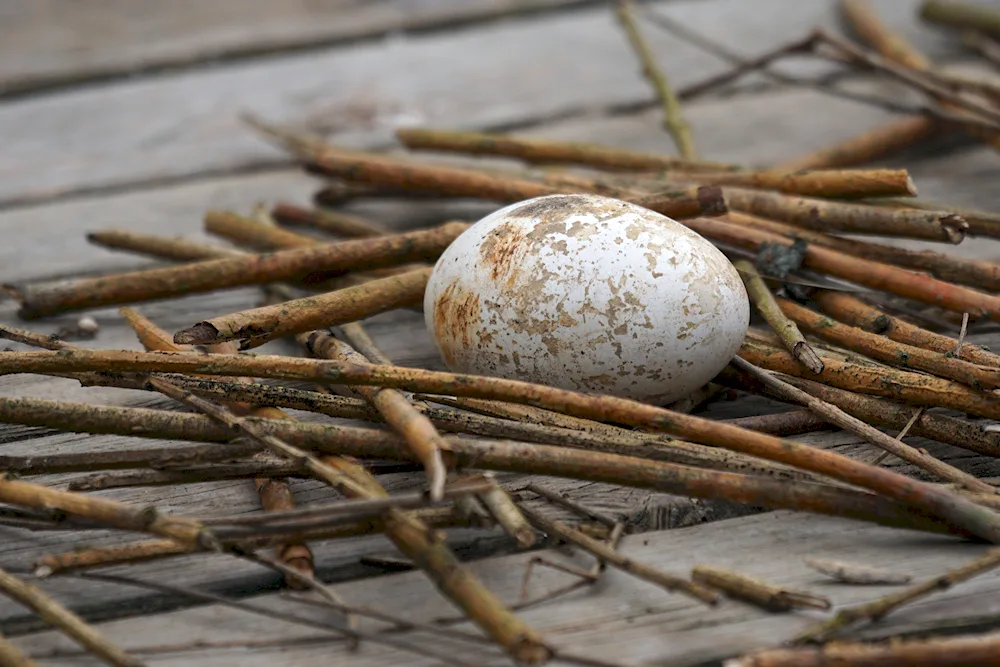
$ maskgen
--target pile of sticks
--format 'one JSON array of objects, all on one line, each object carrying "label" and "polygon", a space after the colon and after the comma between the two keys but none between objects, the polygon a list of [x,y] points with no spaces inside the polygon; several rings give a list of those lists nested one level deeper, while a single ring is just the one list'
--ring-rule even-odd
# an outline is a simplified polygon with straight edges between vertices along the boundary
[{"label": "pile of sticks", "polygon": [[[884,74],[927,95],[921,112],[785,165],[760,170],[700,159],[676,98],[649,54],[629,3],[620,4],[621,23],[663,101],[666,128],[676,137],[681,157],[506,135],[423,129],[399,130],[398,141],[407,149],[520,160],[524,169],[502,169],[472,161],[461,167],[394,153],[344,150],[315,137],[247,118],[254,127],[327,182],[311,208],[283,202],[249,215],[210,210],[204,226],[233,247],[107,229],[88,234],[94,244],[172,262],[169,266],[53,284],[11,286],[24,320],[118,305],[147,352],[88,349],[45,335],[3,326],[1,336],[41,350],[0,352],[0,374],[33,373],[72,378],[84,384],[156,391],[191,408],[189,412],[0,397],[0,422],[73,431],[189,441],[200,444],[102,453],[0,458],[2,522],[27,529],[117,529],[147,533],[153,540],[46,555],[35,565],[45,577],[207,550],[251,560],[284,573],[289,586],[317,591],[323,603],[344,612],[349,622],[329,629],[348,639],[394,643],[391,634],[361,632],[350,620],[377,613],[344,601],[313,576],[311,542],[381,531],[511,658],[536,665],[555,657],[588,665],[596,661],[555,650],[459,562],[443,541],[444,527],[501,525],[525,549],[543,534],[593,553],[598,565],[579,574],[585,586],[610,566],[707,604],[718,604],[720,592],[770,608],[829,607],[826,601],[706,567],[681,577],[624,558],[614,550],[626,526],[538,487],[526,490],[568,507],[599,527],[595,537],[526,508],[494,480],[489,471],[543,474],[643,488],[691,497],[816,513],[1000,543],[1000,501],[993,486],[903,442],[904,435],[922,436],[988,456],[1000,456],[1000,435],[953,413],[1000,420],[1000,356],[964,341],[967,328],[1000,319],[1000,265],[939,252],[913,251],[843,236],[868,235],[958,244],[969,235],[1000,238],[1000,215],[922,201],[906,170],[857,168],[877,157],[940,133],[963,131],[1000,148],[1000,86],[945,75],[884,26],[863,1],[845,0],[841,8],[867,47],[821,32],[736,69],[726,81],[788,53],[809,53]],[[468,198],[503,204],[547,194],[591,192],[634,202],[681,221],[719,246],[735,261],[764,327],[752,327],[736,360],[700,395],[668,408],[517,381],[395,366],[369,337],[361,321],[379,313],[420,306],[433,261],[470,224],[466,220],[398,234],[338,207],[367,198]],[[254,480],[264,513],[247,516],[183,516],[104,499],[84,492],[133,485],[175,484],[241,478]],[[994,636],[875,647],[790,648],[745,656],[733,665],[815,665],[832,656],[883,652],[886,661],[917,653],[968,657],[1000,650],[1000,640]],[[262,305],[165,332],[133,308],[136,304],[251,285],[263,287]],[[111,664],[141,665],[35,586],[0,571],[0,587]],[[843,611],[799,639],[815,641],[1000,564],[1000,549],[937,579],[917,584],[876,605]],[[766,396],[801,408],[776,416],[719,422],[689,414],[723,387]],[[781,438],[830,425],[851,431],[880,451],[864,461]],[[329,484],[344,499],[296,509],[287,477],[311,477]],[[426,493],[389,495],[376,477],[381,470],[412,470],[426,474]],[[241,353],[284,337],[297,340],[307,357]],[[365,427],[295,421],[286,408],[369,422]],[[35,474],[85,473],[62,491],[24,479]],[[922,469],[925,479],[913,479],[879,465],[890,453]],[[12,644],[0,641],[0,653],[30,665]],[[954,338],[931,321],[962,330]]]}]

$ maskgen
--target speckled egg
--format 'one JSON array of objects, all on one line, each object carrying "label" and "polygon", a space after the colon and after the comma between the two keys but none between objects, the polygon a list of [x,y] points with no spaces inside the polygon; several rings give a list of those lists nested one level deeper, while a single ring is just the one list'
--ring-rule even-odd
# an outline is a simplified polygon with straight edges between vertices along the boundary
[{"label": "speckled egg", "polygon": [[749,324],[749,300],[739,274],[726,257],[706,239],[670,218],[628,202],[594,195],[551,195],[523,201],[500,209],[469,228],[438,258],[423,299],[426,323],[447,367],[454,371],[529,381],[580,391],[609,394],[661,405],[682,398],[710,381],[737,353]]}]

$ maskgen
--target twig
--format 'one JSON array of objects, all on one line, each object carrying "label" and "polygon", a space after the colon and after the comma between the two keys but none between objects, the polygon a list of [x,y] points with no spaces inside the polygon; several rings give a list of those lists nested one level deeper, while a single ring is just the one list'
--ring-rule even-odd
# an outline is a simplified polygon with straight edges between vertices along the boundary
[{"label": "twig", "polygon": [[831,318],[816,312],[787,299],[779,299],[778,303],[783,313],[811,334],[852,351],[858,352],[889,365],[910,369],[917,369],[982,390],[1000,389],[1000,368],[983,367],[957,358],[947,356],[919,347],[893,341],[885,337],[843,324]]},{"label": "twig", "polygon": [[[115,546],[73,550],[68,552],[43,556],[36,564],[36,576],[47,576],[67,570],[88,568],[125,563],[142,562],[191,553],[199,549],[190,545],[180,544],[172,540],[143,540]],[[313,541],[327,539],[338,539],[385,532],[385,528],[382,519],[348,524],[340,524],[309,530],[299,534],[303,541]],[[423,510],[411,510],[430,528],[469,527],[469,522],[460,517],[450,508],[430,508]],[[277,533],[235,540],[233,545],[245,550],[275,546],[288,540],[288,535]]]},{"label": "twig", "polygon": [[778,612],[801,608],[808,608],[824,610],[831,608],[831,602],[826,598],[805,592],[781,588],[742,574],[712,566],[698,565],[692,569],[692,579],[711,588],[717,589],[728,596],[753,604],[766,610]]},{"label": "twig", "polygon": [[[925,406],[920,406],[915,410],[913,415],[895,437],[896,441],[902,441],[904,437],[908,434],[910,430],[920,418],[925,410]],[[890,454],[888,451],[883,451],[871,461],[871,465],[880,465]]]},{"label": "twig", "polygon": [[[859,386],[844,382],[837,382],[852,389],[846,390],[800,378],[786,376],[783,380],[816,397],[833,404],[859,419],[880,427],[902,429],[913,418],[913,406],[854,392],[866,388],[867,384]],[[922,412],[912,428],[914,435],[930,438],[988,456],[1000,457],[1000,437],[984,431],[981,426],[967,421],[934,413]],[[873,382],[881,375],[863,367],[848,366],[843,368],[844,376],[861,368],[861,376],[859,380],[863,383]],[[771,370],[778,370],[778,364],[768,363],[761,352],[746,348],[755,361],[773,366]],[[840,362],[828,359],[829,364],[835,365]],[[906,396],[917,397],[915,393],[906,392]]]},{"label": "twig", "polygon": [[554,504],[559,505],[585,518],[600,522],[606,526],[612,528],[620,524],[618,521],[604,514],[595,511],[577,502],[562,494],[555,493],[546,488],[534,483],[529,483],[523,488],[545,499]]},{"label": "twig", "polygon": [[734,210],[783,221],[796,226],[827,232],[835,231],[839,232],[913,238],[938,241],[956,244],[963,240],[968,224],[958,216],[948,213],[924,211],[913,209],[892,209],[848,202],[792,196],[778,193],[730,187],[723,189],[727,205]]},{"label": "twig", "polygon": [[[978,317],[986,316],[1000,321],[1000,297],[943,281],[921,274],[890,265],[854,257],[832,250],[814,245],[809,245],[805,248],[802,267],[824,273],[862,285],[961,313],[967,312]],[[728,243],[756,253],[764,243],[787,247],[794,243],[783,236],[714,219],[699,218],[686,221],[686,225],[712,240]]]},{"label": "twig", "polygon": [[775,166],[775,169],[791,171],[797,170],[839,168],[866,164],[919,143],[935,134],[944,132],[943,124],[933,118],[922,116],[908,116],[893,120],[861,134],[835,143],[802,156],[784,161]]},{"label": "twig", "polygon": [[626,557],[599,541],[584,535],[560,522],[550,520],[533,511],[522,506],[522,511],[530,521],[543,531],[553,536],[582,548],[609,564],[629,574],[659,586],[670,592],[678,592],[709,605],[715,605],[719,597],[711,591],[686,579],[665,573]]},{"label": "twig", "polygon": [[942,665],[953,667],[994,667],[1000,664],[996,657],[1000,654],[1000,632],[982,635],[904,640],[896,639],[890,643],[872,644],[860,644],[839,642],[820,647],[808,647],[781,649],[768,649],[724,662],[722,667],[824,667],[835,664],[852,665],[864,665],[868,667],[938,667]]},{"label": "twig", "polygon": [[279,202],[271,210],[271,215],[278,224],[295,227],[305,227],[314,229],[337,236],[351,238],[360,238],[385,235],[387,231],[374,222],[362,217],[331,210],[308,209],[285,202]]},{"label": "twig", "polygon": [[[280,129],[255,120],[252,126],[282,145],[298,157],[311,163],[318,172],[325,176],[348,178],[353,181],[379,185],[402,186],[409,190],[435,193],[441,196],[481,198],[501,202],[514,202],[541,196],[580,191],[578,186],[552,185],[485,172],[407,161],[384,155],[343,151],[310,137]],[[716,215],[725,212],[720,206],[721,193],[715,188],[705,186],[667,193],[654,198],[633,190],[605,191],[600,194],[632,201],[675,219],[706,215]]]},{"label": "twig", "polygon": [[989,291],[1000,291],[1000,264],[982,260],[969,259],[949,254],[923,250],[914,250],[842,237],[783,223],[736,211],[731,211],[723,218],[727,221],[819,245],[848,255],[926,272],[940,279]]},{"label": "twig", "polygon": [[536,541],[536,534],[506,490],[496,482],[495,476],[491,472],[487,472],[482,474],[490,483],[490,487],[477,496],[496,521],[508,534],[512,536],[521,548],[528,548],[534,545]]},{"label": "twig", "polygon": [[964,313],[963,315],[961,328],[957,344],[954,350],[950,354],[954,357],[959,357],[963,347],[968,328],[969,320],[969,313]]},{"label": "twig", "polygon": [[242,349],[257,347],[269,341],[289,335],[358,320],[386,311],[419,303],[431,272],[431,268],[421,268],[402,274],[383,278],[321,295],[311,296],[230,314],[200,322],[175,334],[175,342],[186,344],[211,344],[242,339]]},{"label": "twig", "polygon": [[794,410],[785,412],[724,420],[728,423],[747,429],[784,437],[822,430],[829,427],[829,423],[809,410]]},{"label": "twig", "polygon": [[953,28],[973,30],[995,36],[1000,36],[1000,13],[997,9],[986,6],[952,0],[924,0],[920,8],[920,18],[928,22]]},{"label": "twig", "polygon": [[90,243],[114,250],[120,250],[178,261],[198,261],[217,258],[222,256],[243,254],[236,250],[178,238],[177,239],[127,230],[107,229],[87,233],[87,239]]},{"label": "twig", "polygon": [[0,634],[0,663],[8,667],[38,667],[38,663],[23,653],[12,643],[4,636]]},{"label": "twig", "polygon": [[814,625],[795,637],[794,643],[825,641],[843,629],[863,621],[877,621],[906,604],[931,594],[948,589],[961,582],[1000,566],[1000,549],[994,547],[981,556],[961,566],[936,577],[921,582],[897,592],[871,602],[841,610],[830,620]]},{"label": "twig", "polygon": [[846,293],[826,290],[822,290],[815,293],[812,298],[823,311],[840,321],[872,333],[883,335],[892,340],[909,345],[920,347],[986,367],[1000,368],[1000,356],[973,344],[965,344],[960,347],[956,339],[924,329],[897,318]]},{"label": "twig", "polygon": [[[359,387],[355,390],[374,407],[394,430],[402,436],[418,460],[424,465],[427,476],[430,495],[433,500],[438,500],[442,497],[447,475],[447,468],[442,457],[442,451],[447,449],[447,444],[432,422],[424,415],[417,411],[407,398],[398,390],[373,387]],[[368,363],[367,359],[345,343],[338,340],[327,332],[313,331],[299,337],[300,343],[313,355],[320,358],[336,359],[349,363]]]},{"label": "twig", "polygon": [[419,128],[405,128],[396,131],[396,138],[408,148],[454,152],[466,154],[515,158],[531,164],[569,164],[587,166],[609,171],[705,171],[736,170],[733,165],[697,160],[693,161],[654,153],[643,153],[605,146],[571,142],[565,142],[529,137],[517,137],[504,134],[468,132]]},{"label": "twig", "polygon": [[416,260],[433,258],[468,227],[463,223],[449,223],[437,228],[375,238],[337,242],[261,255],[251,254],[79,280],[49,287],[34,286],[19,290],[12,288],[22,302],[19,316],[29,319],[75,310],[161,299],[247,285],[258,285],[298,278],[311,272],[337,270],[367,269]]},{"label": "twig", "polygon": [[662,106],[664,126],[674,140],[682,157],[694,161],[698,156],[691,133],[691,129],[683,116],[679,102],[665,75],[656,63],[656,58],[646,41],[634,18],[631,0],[619,0],[617,4],[617,14],[619,22],[625,31],[633,50],[639,58],[644,76],[650,81]]},{"label": "twig", "polygon": [[[145,663],[127,653],[111,642],[90,625],[39,588],[22,581],[0,568],[0,588],[6,595],[32,610],[48,623],[62,632],[82,646],[104,663],[121,667],[142,667]],[[20,664],[4,661],[5,665],[33,665],[22,656]],[[10,650],[0,653],[0,658],[7,658],[10,654]],[[4,641],[5,649],[8,642]]]},{"label": "twig", "polygon": [[803,562],[810,568],[843,583],[858,585],[900,585],[908,583],[913,579],[911,575],[898,573],[883,569],[846,562],[807,557]]},{"label": "twig", "polygon": [[824,418],[880,448],[892,453],[942,479],[959,484],[969,489],[984,493],[996,493],[996,488],[937,459],[895,439],[852,416],[835,406],[812,396],[805,392],[779,379],[739,357],[735,357],[731,363],[740,370],[750,375],[787,399],[804,405]]},{"label": "twig", "polygon": [[771,328],[776,333],[793,357],[814,373],[821,373],[823,369],[823,362],[805,339],[794,322],[786,316],[768,287],[752,263],[747,260],[739,260],[734,263],[744,282],[751,301]]}]

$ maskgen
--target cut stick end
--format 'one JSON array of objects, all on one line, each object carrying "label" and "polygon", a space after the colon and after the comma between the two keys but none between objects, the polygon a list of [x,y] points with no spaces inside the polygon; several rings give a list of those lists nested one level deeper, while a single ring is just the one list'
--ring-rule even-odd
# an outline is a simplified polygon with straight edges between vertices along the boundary
[{"label": "cut stick end", "polygon": [[721,187],[717,186],[703,186],[698,188],[697,193],[697,198],[701,211],[702,215],[711,216],[720,216],[728,213],[728,208]]},{"label": "cut stick end", "polygon": [[823,372],[825,367],[822,361],[814,349],[807,342],[801,341],[795,344],[793,350],[793,356],[813,373],[818,375]]},{"label": "cut stick end", "polygon": [[906,191],[909,196],[917,196],[918,192],[917,188],[912,178],[907,174],[905,179],[904,186]]},{"label": "cut stick end", "polygon": [[953,244],[959,244],[964,240],[969,228],[968,222],[960,216],[955,214],[945,214],[940,217],[939,221],[946,236],[946,240]]},{"label": "cut stick end", "polygon": [[212,325],[206,322],[201,322],[192,327],[176,332],[173,339],[176,344],[194,345],[215,343],[218,342],[219,331]]}]

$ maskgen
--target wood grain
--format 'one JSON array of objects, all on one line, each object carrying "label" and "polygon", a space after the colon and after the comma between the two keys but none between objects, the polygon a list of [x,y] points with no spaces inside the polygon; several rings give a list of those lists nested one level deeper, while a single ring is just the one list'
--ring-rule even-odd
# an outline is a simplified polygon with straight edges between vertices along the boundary
[{"label": "wood grain", "polygon": [[[841,558],[909,573],[918,579],[938,574],[982,553],[985,546],[863,525],[842,520],[778,512],[677,530],[625,537],[622,548],[628,556],[676,574],[686,574],[694,564],[712,564],[763,578],[776,584],[829,596],[837,608],[873,599],[891,591],[891,587],[833,585],[804,565],[803,557]],[[663,591],[613,570],[594,588],[521,612],[556,648],[619,665],[700,665],[754,648],[776,645],[821,617],[815,613],[769,614],[749,605],[727,600],[714,610]],[[302,636],[302,630],[213,605],[201,608],[104,624],[100,629],[129,649],[142,645]],[[1000,573],[992,573],[916,603],[866,630],[867,635],[885,636],[926,629],[929,619],[939,626],[973,627],[1000,612]],[[424,622],[455,614],[419,573],[405,573],[339,585],[338,590],[346,599]],[[365,667],[399,664],[430,665],[430,661],[368,643],[349,657],[336,642],[314,646],[300,646],[284,654],[303,667],[340,660]],[[527,554],[478,561],[472,567],[504,600],[517,601]],[[180,665],[195,659],[201,665],[268,665],[276,658],[273,652],[216,649],[199,653],[157,655],[156,665]],[[488,665],[505,664],[483,644],[452,644],[451,640],[406,632],[407,641],[453,650],[469,663]],[[537,567],[529,588],[533,596],[573,581],[569,575]],[[23,650],[42,652],[66,644],[52,632],[15,640]],[[267,593],[254,601],[290,611],[289,604]],[[586,557],[576,556],[572,562],[587,563]],[[61,664],[85,664],[71,659]],[[362,628],[382,627],[363,622]],[[566,560],[552,552],[550,558]]]},{"label": "wood grain", "polygon": [[45,90],[61,86],[206,63],[330,45],[341,42],[377,38],[394,32],[451,28],[470,23],[585,4],[580,0],[439,0],[412,2],[405,0],[297,0],[277,3],[264,0],[233,2],[203,2],[195,0],[144,3],[142,11],[126,0],[100,1],[88,0],[14,0],[0,4],[0,96]]},{"label": "wood grain", "polygon": [[[223,172],[285,161],[283,155],[257,138],[237,120],[238,113],[249,110],[274,121],[304,124],[327,131],[333,140],[351,147],[387,143],[395,126],[410,124],[480,128],[536,123],[547,118],[646,103],[653,98],[609,9],[603,7],[541,16],[531,21],[509,21],[428,37],[409,37],[249,62],[219,69],[205,69],[0,103],[0,133],[8,139],[0,158],[0,203],[26,202],[54,196]],[[834,0],[805,3],[795,0],[688,0],[651,5],[733,49],[749,55],[798,38],[817,25],[833,25],[836,17]],[[650,43],[677,88],[729,68],[725,63],[658,30],[649,29]],[[936,57],[957,47],[915,23],[915,0],[881,0],[875,3],[885,18]],[[831,71],[828,64],[802,59],[790,62],[783,70],[798,73]]]}]

